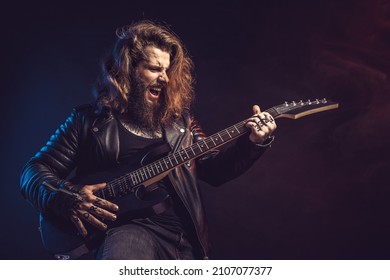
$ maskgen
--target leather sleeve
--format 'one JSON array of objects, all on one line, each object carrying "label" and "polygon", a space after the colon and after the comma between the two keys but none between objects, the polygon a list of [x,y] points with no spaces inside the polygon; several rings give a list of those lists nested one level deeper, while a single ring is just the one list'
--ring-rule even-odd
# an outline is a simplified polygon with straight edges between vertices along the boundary
[{"label": "leather sleeve", "polygon": [[[197,160],[197,166],[198,178],[214,186],[218,186],[239,176],[249,169],[260,156],[265,152],[266,148],[257,146],[249,140],[248,134],[243,135],[237,140],[232,143],[227,144],[219,150],[213,150],[205,156]],[[206,136],[198,122],[192,118],[191,125],[191,130],[194,142],[203,140]]]},{"label": "leather sleeve", "polygon": [[77,109],[75,109],[63,124],[59,127],[46,144],[38,153],[27,162],[22,171],[20,181],[22,195],[26,199],[40,212],[53,214],[66,219],[68,215],[68,211],[73,202],[72,198],[60,192],[46,189],[42,183],[46,181],[58,189],[70,187],[71,183],[66,181],[66,177],[71,173],[77,161],[79,145],[79,134],[81,130],[82,123],[82,119]]}]

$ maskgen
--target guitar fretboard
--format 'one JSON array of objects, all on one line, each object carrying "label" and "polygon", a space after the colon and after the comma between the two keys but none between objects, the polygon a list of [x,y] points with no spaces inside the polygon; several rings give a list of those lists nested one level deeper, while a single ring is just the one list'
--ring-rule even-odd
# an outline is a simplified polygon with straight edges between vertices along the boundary
[{"label": "guitar fretboard", "polygon": [[[176,167],[205,154],[212,150],[230,142],[248,132],[249,130],[246,126],[247,119],[240,122],[191,145],[191,146],[170,154],[160,159],[149,164],[117,178],[109,182],[106,188],[97,193],[97,195],[106,199],[110,199],[125,195],[134,190],[134,188],[157,176],[169,171]],[[323,99],[314,101],[284,103],[266,110],[273,118],[284,116],[290,118],[295,118],[286,114],[290,112],[296,112],[295,116],[300,117],[309,114],[331,109],[337,108],[338,104]]]},{"label": "guitar fretboard", "polygon": [[160,159],[117,178],[109,182],[108,183],[108,187],[102,190],[101,196],[106,199],[109,199],[124,195],[132,191],[134,187],[138,186],[151,179],[191,160],[199,157],[207,153],[213,149],[217,148],[237,138],[248,131],[245,125],[246,121],[243,121],[212,135],[202,140],[197,142],[186,148],[170,154]]}]

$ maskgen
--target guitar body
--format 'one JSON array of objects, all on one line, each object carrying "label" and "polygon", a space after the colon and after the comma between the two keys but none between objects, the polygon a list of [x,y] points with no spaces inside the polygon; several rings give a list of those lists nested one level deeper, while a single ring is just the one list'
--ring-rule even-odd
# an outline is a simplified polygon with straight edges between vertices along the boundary
[{"label": "guitar body", "polygon": [[[105,233],[86,223],[84,223],[87,228],[89,234],[85,238],[80,235],[72,222],[55,219],[47,215],[41,215],[40,224],[41,237],[44,245],[47,250],[55,254],[65,254],[85,244],[89,248],[95,247],[102,238]],[[116,213],[118,218],[115,222],[104,220],[109,228],[115,227],[136,218],[144,218],[155,214],[155,207],[168,200],[169,195],[165,188],[159,187],[157,183],[147,182],[149,185],[146,184],[133,187],[133,191],[122,195],[118,194],[113,198],[106,198],[119,206],[119,211]],[[109,182],[129,172],[130,167],[125,164],[119,165],[105,171],[93,173],[80,177],[76,177],[70,180],[73,184],[86,185],[96,184],[104,182]]]}]

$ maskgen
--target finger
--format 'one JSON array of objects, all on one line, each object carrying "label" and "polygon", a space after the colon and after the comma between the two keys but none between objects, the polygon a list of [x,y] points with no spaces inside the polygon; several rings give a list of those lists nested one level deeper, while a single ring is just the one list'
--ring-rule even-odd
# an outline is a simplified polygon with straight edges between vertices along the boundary
[{"label": "finger", "polygon": [[260,124],[258,124],[254,123],[254,124],[249,126],[250,130],[251,130],[250,139],[252,139],[257,142],[258,139],[261,138],[265,137],[266,133],[266,131],[264,131],[264,125]]},{"label": "finger", "polygon": [[[82,202],[84,203],[75,203],[74,208],[75,210],[79,210],[83,212],[89,212],[101,218],[110,220],[115,221],[117,218],[118,217],[114,214],[92,203]],[[101,201],[103,202],[104,201],[98,198],[97,197],[98,202]],[[104,203],[98,203],[101,205]]]},{"label": "finger", "polygon": [[107,183],[99,183],[101,184],[91,185],[93,188],[93,192],[94,196],[91,198],[90,202],[91,202],[98,206],[111,211],[117,211],[119,210],[119,206],[109,201],[103,199],[98,196],[97,192],[102,190],[107,187]]},{"label": "finger", "polygon": [[105,188],[108,185],[105,183],[99,183],[101,184],[90,185],[86,185],[81,188],[79,192],[80,194],[85,195],[89,200],[93,194],[94,196],[94,192],[97,192]]},{"label": "finger", "polygon": [[104,189],[107,185],[108,184],[104,182],[104,183],[95,184],[93,185],[88,185],[92,187],[93,191]]},{"label": "finger", "polygon": [[274,119],[268,112],[265,112],[261,114],[264,114],[264,117],[269,121],[266,124],[266,125],[270,131],[270,134],[272,134],[275,130],[277,127],[276,123]]},{"label": "finger", "polygon": [[263,113],[266,119],[267,118],[268,119],[270,123],[274,123],[275,121],[271,114],[267,112],[263,112]]},{"label": "finger", "polygon": [[88,210],[90,213],[94,213],[97,216],[101,218],[106,219],[113,221],[115,221],[117,218],[118,217],[114,214],[106,210],[101,208],[94,205],[91,205]]},{"label": "finger", "polygon": [[74,211],[71,211],[70,216],[70,218],[73,223],[76,227],[78,231],[81,235],[85,237],[88,233],[84,225],[77,215]]},{"label": "finger", "polygon": [[260,133],[257,133],[263,137],[265,137],[269,135],[270,131],[269,127],[266,125],[265,125],[261,127],[261,131],[257,131]]},{"label": "finger", "polygon": [[260,115],[256,115],[254,116],[250,117],[252,118],[247,119],[247,123],[253,122],[254,124],[263,125],[261,121],[261,117]]},{"label": "finger", "polygon": [[261,111],[259,106],[257,105],[253,105],[252,110],[253,110],[253,114],[256,115],[260,114]]},{"label": "finger", "polygon": [[247,129],[248,128],[254,133],[259,130],[260,130],[262,125],[260,122],[256,122],[258,121],[257,117],[255,121],[255,119],[249,119],[246,124]]},{"label": "finger", "polygon": [[95,196],[94,200],[92,201],[94,205],[99,206],[97,207],[103,208],[110,211],[114,211],[115,212],[119,210],[119,206],[109,201],[103,199],[99,197]]},{"label": "finger", "polygon": [[78,216],[82,218],[85,221],[89,223],[100,230],[104,231],[107,229],[107,225],[98,219],[93,215],[90,213],[86,211],[82,211],[78,210]]}]

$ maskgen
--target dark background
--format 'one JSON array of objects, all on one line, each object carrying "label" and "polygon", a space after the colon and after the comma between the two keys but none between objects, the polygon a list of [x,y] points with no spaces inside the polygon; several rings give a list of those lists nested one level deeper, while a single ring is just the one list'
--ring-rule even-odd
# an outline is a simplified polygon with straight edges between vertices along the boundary
[{"label": "dark background", "polygon": [[389,122],[390,18],[389,0],[326,0],[268,1],[111,1],[72,3],[68,1],[48,3],[22,1],[2,7],[1,26],[1,158],[2,162],[0,259],[50,259],[41,244],[38,229],[38,214],[19,194],[19,175],[22,167],[40,148],[75,106],[91,101],[91,89],[98,72],[100,58],[112,45],[116,28],[140,19],[149,19],[168,24],[183,40],[195,63],[197,99],[193,109],[205,131],[211,134],[250,116],[252,104],[259,104],[265,109],[287,101],[325,97],[340,103],[340,109],[320,113],[297,120],[279,119],[275,142],[262,158],[246,174],[216,189],[202,183],[205,205],[208,215],[213,248],[211,257],[215,259],[390,259],[389,194]]}]

